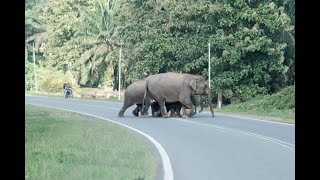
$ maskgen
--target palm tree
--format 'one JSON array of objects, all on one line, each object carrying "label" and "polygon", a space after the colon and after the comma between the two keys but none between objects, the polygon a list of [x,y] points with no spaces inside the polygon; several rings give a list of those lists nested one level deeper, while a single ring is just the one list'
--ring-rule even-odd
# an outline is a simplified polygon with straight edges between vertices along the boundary
[{"label": "palm tree", "polygon": [[43,32],[37,33],[33,35],[26,40],[26,47],[30,53],[31,52],[33,51],[32,47],[32,43],[36,44],[35,45],[35,53],[43,53],[44,49],[40,47],[43,47],[42,44],[43,46],[48,36],[48,32],[44,31],[46,32]]},{"label": "palm tree", "polygon": [[95,9],[90,11],[90,8],[82,9],[82,16],[85,22],[80,29],[82,29],[75,34],[75,37],[79,36],[83,37],[80,47],[83,48],[83,52],[81,56],[77,61],[75,65],[78,67],[84,64],[90,69],[88,76],[89,76],[87,83],[96,86],[99,82],[108,66],[113,66],[114,64],[111,57],[111,53],[117,44],[117,34],[116,27],[113,20],[115,11],[115,8],[117,8],[117,0],[93,0],[93,7]]}]

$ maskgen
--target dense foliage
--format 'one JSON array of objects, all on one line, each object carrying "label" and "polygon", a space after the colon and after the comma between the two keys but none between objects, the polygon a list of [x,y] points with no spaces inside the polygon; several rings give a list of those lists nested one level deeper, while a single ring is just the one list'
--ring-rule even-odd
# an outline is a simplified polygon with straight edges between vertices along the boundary
[{"label": "dense foliage", "polygon": [[29,91],[32,90],[32,89],[34,85],[34,76],[32,64],[31,62],[25,61],[25,90]]},{"label": "dense foliage", "polygon": [[261,112],[279,110],[287,110],[295,108],[295,86],[289,86],[285,88],[284,88],[280,91],[272,95],[260,96],[258,96],[246,102],[239,104],[231,106],[226,108],[236,109],[239,111],[246,111],[250,110],[252,112]]},{"label": "dense foliage", "polygon": [[141,79],[151,74],[173,71],[204,75],[208,79],[208,42],[211,46],[211,82],[213,95],[222,90],[224,95],[234,101],[245,101],[257,95],[266,94],[272,94],[287,86],[294,84],[295,73],[294,64],[294,10],[295,4],[293,0],[272,1],[268,0],[187,0],[183,1],[173,0],[73,0],[26,0],[26,44],[29,54],[33,53],[32,44],[35,44],[37,55],[42,56],[47,66],[66,72],[79,84],[95,87],[100,86],[117,86],[119,76],[118,70],[119,49],[122,45],[122,56],[121,71],[122,87],[125,87],[134,81]]}]

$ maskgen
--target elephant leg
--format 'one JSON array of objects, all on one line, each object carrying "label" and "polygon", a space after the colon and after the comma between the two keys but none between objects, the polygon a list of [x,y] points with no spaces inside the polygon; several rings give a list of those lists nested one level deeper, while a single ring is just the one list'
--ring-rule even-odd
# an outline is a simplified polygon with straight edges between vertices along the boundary
[{"label": "elephant leg", "polygon": [[181,113],[180,113],[182,106],[182,104],[180,103],[176,103],[175,110],[176,113],[178,117],[182,117]]},{"label": "elephant leg", "polygon": [[194,96],[191,96],[191,100],[194,108],[194,112],[193,110],[192,115],[195,115],[196,113],[196,108],[197,104],[196,100]]},{"label": "elephant leg", "polygon": [[160,107],[158,103],[154,101],[154,102],[151,103],[151,105],[152,117],[159,117],[160,113]]},{"label": "elephant leg", "polygon": [[142,104],[137,104],[136,108],[132,111],[132,114],[136,116],[139,116],[139,112],[141,112]]},{"label": "elephant leg", "polygon": [[176,114],[174,105],[173,104],[170,108],[170,117],[176,117]]},{"label": "elephant leg", "polygon": [[163,101],[158,101],[159,107],[160,105],[160,110],[162,117],[163,117],[167,118],[168,116],[167,111],[165,106],[165,102]]},{"label": "elephant leg", "polygon": [[166,109],[170,109],[170,117],[177,117],[177,116],[181,117],[180,111],[181,109],[181,105],[180,108],[179,109],[179,105],[180,105],[182,104],[179,102],[174,102],[176,103],[172,103],[167,107],[170,107]]},{"label": "elephant leg", "polygon": [[124,113],[128,107],[132,106],[134,103],[127,101],[125,101],[123,106],[119,112],[118,115],[118,117],[123,117],[124,115]]},{"label": "elephant leg", "polygon": [[181,117],[180,115],[180,117],[186,118],[191,117],[192,112],[191,111],[190,109],[187,109],[187,107],[183,105],[180,111],[181,113],[182,111],[182,116],[180,112]]},{"label": "elephant leg", "polygon": [[191,117],[192,115],[193,110],[193,106],[190,96],[185,97],[181,96],[178,98],[180,99],[180,103],[184,105],[185,106],[185,110],[183,114],[183,117]]},{"label": "elephant leg", "polygon": [[141,107],[145,107],[143,108],[141,108],[141,117],[147,117],[148,113],[148,110],[151,105],[152,104],[150,100],[149,99],[145,101],[145,105]]},{"label": "elephant leg", "polygon": [[174,110],[174,104],[172,103],[165,103],[165,105],[167,112],[168,116],[173,117],[174,117],[174,113],[175,115]]}]

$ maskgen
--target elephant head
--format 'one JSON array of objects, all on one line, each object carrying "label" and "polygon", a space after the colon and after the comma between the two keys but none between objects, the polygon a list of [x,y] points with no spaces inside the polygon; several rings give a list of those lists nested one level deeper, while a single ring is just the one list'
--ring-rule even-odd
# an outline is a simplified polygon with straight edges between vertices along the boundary
[{"label": "elephant head", "polygon": [[213,106],[211,101],[210,101],[212,96],[211,93],[211,89],[210,91],[209,85],[206,80],[205,80],[203,76],[197,75],[190,75],[192,79],[190,80],[189,85],[191,87],[192,91],[192,95],[203,95],[208,96],[208,104],[210,108],[211,114],[212,112],[212,117],[214,117]]}]

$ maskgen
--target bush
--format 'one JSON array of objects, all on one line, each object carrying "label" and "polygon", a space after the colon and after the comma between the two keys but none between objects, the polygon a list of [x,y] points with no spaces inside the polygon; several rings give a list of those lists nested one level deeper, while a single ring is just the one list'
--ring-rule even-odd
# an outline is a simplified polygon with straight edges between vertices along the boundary
[{"label": "bush", "polygon": [[295,107],[295,86],[289,86],[272,95],[261,96],[257,96],[254,98],[246,102],[234,105],[233,107],[241,110],[260,111],[284,110],[286,110],[291,109]]},{"label": "bush", "polygon": [[57,70],[51,69],[40,68],[39,71],[39,79],[38,77],[39,85],[39,91],[45,92],[49,92],[53,93],[62,92],[63,90],[63,84],[66,80],[70,81],[67,76],[67,75],[62,72]]},{"label": "bush", "polygon": [[32,88],[33,86],[34,88],[34,74],[33,70],[32,63],[28,61],[26,61],[25,64],[25,89],[26,91],[30,91]]},{"label": "bush", "polygon": [[249,100],[258,95],[263,95],[267,94],[266,88],[262,87],[260,87],[256,84],[252,85],[252,84],[248,85],[247,85],[239,87],[238,94],[239,98],[240,96],[240,101],[244,102]]},{"label": "bush", "polygon": [[50,74],[45,77],[39,82],[39,90],[45,92],[51,92],[53,93],[60,92],[63,90],[63,86],[62,88],[64,81],[61,79],[57,79],[57,78],[54,74]]},{"label": "bush", "polygon": [[268,97],[264,103],[267,105],[269,105],[274,107],[277,109],[290,109],[295,107],[295,86],[289,86],[283,89],[279,92]]}]

